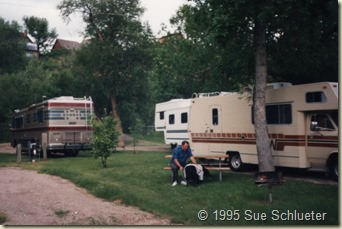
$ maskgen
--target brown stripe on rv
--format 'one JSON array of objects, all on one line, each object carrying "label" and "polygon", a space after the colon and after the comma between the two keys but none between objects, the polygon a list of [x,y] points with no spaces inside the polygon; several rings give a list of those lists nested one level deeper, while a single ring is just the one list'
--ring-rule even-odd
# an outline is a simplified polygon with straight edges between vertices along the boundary
[{"label": "brown stripe on rv", "polygon": [[273,149],[277,151],[284,151],[285,146],[305,146],[305,141],[277,141],[276,139],[275,144],[274,146],[273,144]]},{"label": "brown stripe on rv", "polygon": [[[254,145],[257,144],[255,140],[248,139],[243,140],[243,139],[239,140],[235,139],[233,140],[213,138],[196,138],[192,139],[193,142],[202,143],[218,143],[233,144],[237,144]],[[305,142],[304,140],[292,141],[287,141],[275,140],[275,141],[272,145],[273,149],[277,151],[284,151],[285,146],[305,146]],[[338,144],[334,142],[330,143],[322,142],[318,142],[314,143],[308,143],[309,146],[322,147],[332,147],[337,148]]]},{"label": "brown stripe on rv", "polygon": [[220,139],[208,138],[195,138],[197,139],[192,139],[192,142],[207,143],[219,143],[236,144],[256,144],[256,141],[254,140],[249,140],[245,141],[237,140]]},{"label": "brown stripe on rv", "polygon": [[321,139],[330,140],[337,140],[337,136],[310,136],[310,139],[314,139],[323,140]]},{"label": "brown stripe on rv", "polygon": [[332,147],[336,148],[338,147],[338,143],[332,143],[334,142],[330,143],[324,143],[319,142],[315,143],[308,143],[308,146],[321,147]]},{"label": "brown stripe on rv", "polygon": [[68,131],[75,131],[88,130],[92,130],[92,128],[90,126],[86,127],[80,127],[73,126],[69,127],[45,127],[31,128],[17,129],[13,130],[13,132],[17,132],[34,131],[57,131],[61,130]]},{"label": "brown stripe on rv", "polygon": [[[209,133],[192,133],[192,141],[200,143],[215,143],[238,144],[256,144],[255,134],[247,133],[222,133],[222,136],[231,136],[233,137],[219,137],[220,135],[213,134]],[[284,151],[285,146],[305,146],[306,135],[294,135],[274,134],[270,134],[271,142],[274,150],[280,151]],[[308,139],[308,146],[323,147],[338,147],[337,136],[310,136],[310,139]],[[331,142],[327,142],[327,140],[331,140]],[[254,138],[250,137],[254,135]]]}]

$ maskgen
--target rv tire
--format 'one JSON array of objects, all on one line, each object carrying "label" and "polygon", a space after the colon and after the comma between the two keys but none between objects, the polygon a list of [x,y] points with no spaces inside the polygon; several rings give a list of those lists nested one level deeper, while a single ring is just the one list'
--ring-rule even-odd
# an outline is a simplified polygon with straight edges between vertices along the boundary
[{"label": "rv tire", "polygon": [[79,152],[77,151],[79,150],[68,150],[64,152],[65,156],[68,156],[73,157],[77,156]]},{"label": "rv tire", "polygon": [[237,152],[233,152],[235,153],[229,153],[229,165],[230,169],[232,169],[234,171],[241,171],[243,168],[243,164],[239,153]]},{"label": "rv tire", "polygon": [[329,167],[330,175],[334,178],[332,179],[338,180],[339,171],[338,170],[338,157],[339,156],[335,155],[331,157],[330,156],[329,163]]}]

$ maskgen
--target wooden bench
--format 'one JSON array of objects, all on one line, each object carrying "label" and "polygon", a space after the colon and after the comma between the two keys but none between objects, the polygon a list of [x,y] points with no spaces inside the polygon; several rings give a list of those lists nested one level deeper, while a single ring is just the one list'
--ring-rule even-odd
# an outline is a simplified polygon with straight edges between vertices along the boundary
[{"label": "wooden bench", "polygon": [[[222,160],[228,159],[229,157],[228,155],[222,154],[217,154],[212,153],[214,154],[196,155],[194,155],[195,158],[210,159],[218,159],[218,167],[213,167],[211,163],[210,162],[204,163],[200,163],[198,164],[204,165],[206,169],[211,170],[219,171],[219,180],[222,181],[222,171],[228,171],[231,169],[228,167],[222,167]],[[164,170],[171,170],[171,168],[169,165],[168,167],[164,167]],[[165,158],[172,158],[172,155],[166,155]]]},{"label": "wooden bench", "polygon": [[[218,168],[220,167],[204,167],[208,170],[212,170],[221,171],[230,171],[230,168],[228,167],[224,167]],[[169,165],[168,167],[164,167],[164,170],[171,170],[171,168]]]}]

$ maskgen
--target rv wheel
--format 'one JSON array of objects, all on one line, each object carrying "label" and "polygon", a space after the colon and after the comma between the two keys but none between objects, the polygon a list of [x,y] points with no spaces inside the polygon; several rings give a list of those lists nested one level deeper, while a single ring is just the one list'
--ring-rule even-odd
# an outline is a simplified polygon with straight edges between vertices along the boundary
[{"label": "rv wheel", "polygon": [[65,154],[64,152],[65,156],[69,156],[73,157],[78,155],[79,151],[78,153],[78,150],[67,150],[66,152],[65,150]]},{"label": "rv wheel", "polygon": [[339,171],[338,170],[338,159],[336,155],[335,157],[332,157],[334,158],[330,160],[330,168],[329,166],[331,176],[336,180],[338,180]]},{"label": "rv wheel", "polygon": [[240,157],[239,153],[233,153],[229,155],[229,167],[234,171],[241,171],[242,169],[243,164]]}]

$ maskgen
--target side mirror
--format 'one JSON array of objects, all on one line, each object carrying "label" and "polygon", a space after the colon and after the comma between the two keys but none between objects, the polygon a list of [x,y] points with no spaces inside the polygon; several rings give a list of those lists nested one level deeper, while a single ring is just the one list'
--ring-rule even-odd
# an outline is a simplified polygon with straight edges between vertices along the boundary
[{"label": "side mirror", "polygon": [[310,126],[310,130],[313,131],[319,131],[318,122],[316,121],[312,121]]}]

